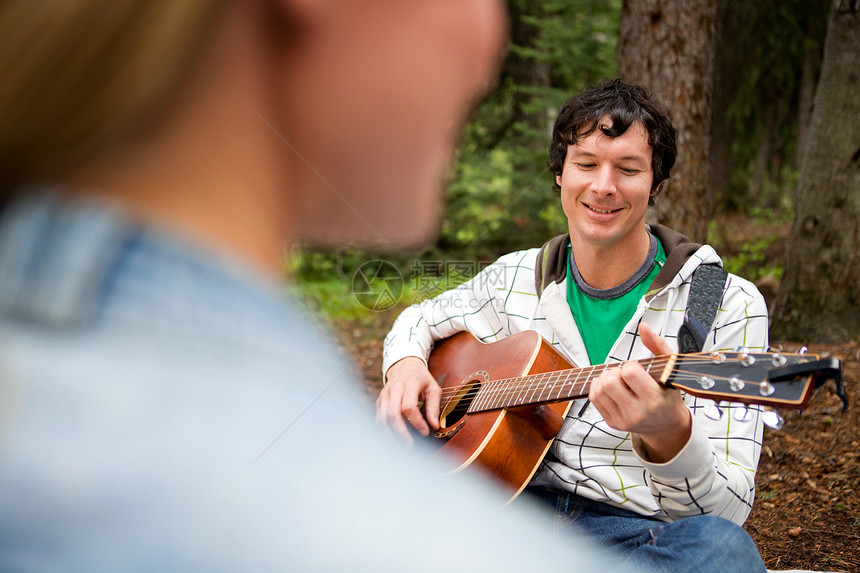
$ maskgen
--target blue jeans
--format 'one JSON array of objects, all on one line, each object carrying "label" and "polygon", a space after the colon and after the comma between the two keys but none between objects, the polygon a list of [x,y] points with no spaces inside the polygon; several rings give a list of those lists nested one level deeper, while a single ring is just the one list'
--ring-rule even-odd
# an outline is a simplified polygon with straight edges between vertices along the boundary
[{"label": "blue jeans", "polygon": [[693,516],[669,523],[645,517],[639,514],[562,491],[546,488],[533,488],[526,490],[553,509],[556,531],[566,530],[585,533],[615,552],[619,560],[642,571],[674,573],[687,572],[765,572],[766,568],[752,539],[740,526],[726,519],[709,515]]}]

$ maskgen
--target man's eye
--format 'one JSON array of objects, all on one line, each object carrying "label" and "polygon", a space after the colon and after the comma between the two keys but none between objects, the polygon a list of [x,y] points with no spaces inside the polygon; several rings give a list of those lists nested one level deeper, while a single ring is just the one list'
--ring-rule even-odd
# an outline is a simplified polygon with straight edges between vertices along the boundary
[{"label": "man's eye", "polygon": [[640,170],[632,168],[622,168],[618,169],[623,173],[627,175],[634,175],[640,172]]},{"label": "man's eye", "polygon": [[592,163],[579,163],[575,164],[581,169],[589,169],[594,168],[596,164]]}]

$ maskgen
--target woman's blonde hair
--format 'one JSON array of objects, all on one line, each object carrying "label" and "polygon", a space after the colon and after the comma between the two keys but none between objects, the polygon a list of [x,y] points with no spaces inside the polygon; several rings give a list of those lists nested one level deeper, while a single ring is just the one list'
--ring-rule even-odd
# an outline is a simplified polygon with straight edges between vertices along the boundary
[{"label": "woman's blonde hair", "polygon": [[0,4],[0,202],[4,202],[14,188],[26,183],[49,179],[107,147],[157,114],[179,87],[181,79],[188,72],[224,0],[3,0]]}]

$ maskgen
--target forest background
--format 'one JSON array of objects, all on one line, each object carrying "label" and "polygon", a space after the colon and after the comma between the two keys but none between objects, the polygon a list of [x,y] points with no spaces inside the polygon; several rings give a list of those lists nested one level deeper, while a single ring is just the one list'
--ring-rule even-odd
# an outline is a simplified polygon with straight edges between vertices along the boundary
[{"label": "forest background", "polygon": [[[856,405],[860,364],[860,95],[860,5],[852,0],[508,0],[510,41],[498,82],[467,123],[447,180],[445,210],[437,240],[417,253],[346,245],[336,250],[299,244],[288,256],[288,270],[294,277],[293,286],[312,312],[324,318],[334,338],[360,365],[367,380],[368,408],[381,384],[381,341],[397,313],[405,306],[459,285],[505,252],[538,246],[567,228],[546,162],[551,124],[562,102],[588,85],[616,75],[641,84],[668,109],[678,130],[679,156],[671,180],[648,217],[716,247],[727,270],[755,281],[771,306],[771,339],[791,349],[803,344],[843,360],[845,384]],[[860,481],[857,407],[841,414],[838,400],[828,388],[802,413],[787,414],[782,432],[768,432],[757,479],[758,500],[747,526],[770,567],[860,572]]]}]

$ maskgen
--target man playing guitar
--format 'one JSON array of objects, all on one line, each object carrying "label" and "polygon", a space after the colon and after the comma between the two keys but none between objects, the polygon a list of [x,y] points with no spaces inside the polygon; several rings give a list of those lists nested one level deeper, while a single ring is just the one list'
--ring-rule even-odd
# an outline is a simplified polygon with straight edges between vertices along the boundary
[{"label": "man playing guitar", "polygon": [[[678,333],[687,312],[693,274],[700,267],[716,268],[722,263],[712,247],[697,245],[667,227],[646,225],[645,217],[676,159],[675,131],[668,116],[642,89],[619,80],[606,81],[570,99],[561,109],[553,130],[549,163],[568,223],[568,233],[534,249],[506,254],[465,284],[403,311],[386,338],[384,365],[386,384],[377,401],[377,419],[411,442],[407,423],[424,436],[439,428],[441,389],[426,365],[434,342],[466,330],[485,343],[534,329],[575,366],[618,362],[618,368],[607,368],[592,384],[588,397],[574,401],[545,458],[535,472],[527,489],[555,509],[557,522],[569,524],[618,551],[631,564],[651,570],[692,571],[715,570],[765,571],[764,565],[751,538],[740,528],[751,511],[763,429],[760,407],[737,408],[717,419],[708,416],[703,400],[659,385],[635,360],[678,351]],[[751,282],[730,274],[716,297],[715,320],[702,329],[702,350],[766,349],[768,320],[765,302]]]}]

